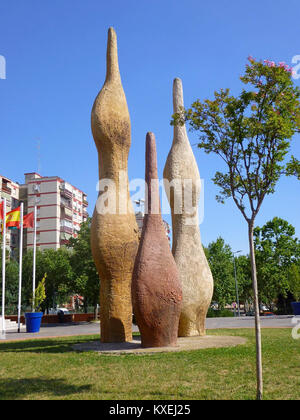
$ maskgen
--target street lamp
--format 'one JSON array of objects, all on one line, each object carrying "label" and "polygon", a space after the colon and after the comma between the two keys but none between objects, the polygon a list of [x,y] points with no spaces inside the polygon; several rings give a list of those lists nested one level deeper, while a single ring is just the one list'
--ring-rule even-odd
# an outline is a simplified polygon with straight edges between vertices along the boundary
[{"label": "street lamp", "polygon": [[238,250],[238,251],[233,252],[234,271],[235,277],[236,294],[237,299],[238,313],[239,318],[240,316],[240,311],[239,294],[237,278],[236,267],[235,258],[235,254],[242,252],[242,250]]},{"label": "street lamp", "polygon": [[137,206],[141,207],[141,211],[144,216],[144,212],[142,206],[144,206],[145,200],[140,198],[139,200],[134,200],[134,202]]}]

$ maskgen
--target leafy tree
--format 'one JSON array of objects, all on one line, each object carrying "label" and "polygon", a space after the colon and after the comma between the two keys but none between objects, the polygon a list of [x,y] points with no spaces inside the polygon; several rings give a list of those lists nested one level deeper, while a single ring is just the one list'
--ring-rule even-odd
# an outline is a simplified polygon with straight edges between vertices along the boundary
[{"label": "leafy tree", "polygon": [[292,155],[291,160],[287,165],[287,175],[294,176],[296,176],[300,181],[300,161],[293,156]]},{"label": "leafy tree", "polygon": [[260,210],[265,197],[274,193],[277,182],[282,174],[295,174],[300,168],[300,163],[296,160],[287,163],[286,158],[290,148],[292,137],[299,129],[300,102],[299,104],[300,90],[294,86],[291,76],[292,70],[283,63],[277,63],[266,60],[262,62],[249,57],[250,64],[247,65],[245,73],[241,78],[242,83],[249,86],[247,91],[245,87],[239,96],[235,97],[230,95],[229,89],[216,92],[213,100],[197,101],[192,104],[191,108],[173,116],[172,124],[182,124],[187,120],[190,124],[191,130],[200,132],[198,147],[209,153],[216,153],[224,162],[224,170],[216,172],[213,181],[221,189],[216,199],[223,204],[226,198],[232,198],[247,222],[252,276],[255,317],[257,373],[257,398],[262,400],[263,388],[261,342],[261,334],[256,265],[253,232],[256,217]]},{"label": "leafy tree", "polygon": [[46,284],[46,293],[47,297],[43,305],[48,309],[65,302],[69,296],[72,289],[72,282],[73,272],[70,260],[69,252],[64,248],[57,249],[59,250],[49,249],[43,251],[43,263],[44,273],[47,273]]},{"label": "leafy tree", "polygon": [[[22,281],[23,285],[22,290],[22,305],[26,307],[30,305],[30,301],[32,297],[33,275],[33,250],[30,249],[23,254],[22,271]],[[36,252],[36,285],[38,286],[39,283],[43,278],[46,271],[45,270],[43,258],[43,252],[37,249]]]},{"label": "leafy tree", "polygon": [[[214,290],[213,301],[217,301],[222,310],[226,304],[230,304],[234,301],[236,301],[236,292],[234,271],[233,258],[233,254],[230,246],[226,244],[223,238],[219,237],[216,241],[210,243],[205,251],[214,279]],[[249,256],[240,255],[235,258],[237,279],[240,303],[246,304],[253,300],[252,284],[251,277],[251,268]]]},{"label": "leafy tree", "polygon": [[72,288],[74,292],[80,295],[84,298],[84,307],[87,312],[87,305],[93,305],[95,308],[99,302],[100,290],[100,283],[98,274],[93,260],[90,241],[91,224],[91,220],[90,218],[85,222],[83,222],[77,238],[71,238],[69,241],[68,247],[72,250],[70,258],[72,267],[74,274],[72,284]]},{"label": "leafy tree", "polygon": [[33,311],[37,311],[46,298],[46,291],[45,284],[47,276],[47,274],[45,274],[43,278],[39,283],[37,288],[36,288],[32,297],[31,303]]},{"label": "leafy tree", "polygon": [[224,238],[219,237],[215,242],[211,242],[206,249],[206,254],[212,273],[214,280],[214,290],[213,301],[218,302],[220,309],[224,308],[226,304],[230,304],[236,300],[234,271],[232,250],[229,245],[225,244]]},{"label": "leafy tree", "polygon": [[290,291],[294,297],[296,301],[300,301],[300,267],[293,263],[289,271],[289,281]]},{"label": "leafy tree", "polygon": [[286,221],[280,218],[276,217],[266,223],[262,228],[258,227],[254,228],[254,237],[258,272],[259,288],[259,295],[260,301],[267,303],[271,307],[280,294],[283,298],[287,298],[288,294],[296,285],[292,273],[297,277],[296,270],[300,260],[300,241],[294,237],[295,233],[294,227]]},{"label": "leafy tree", "polygon": [[[6,313],[15,313],[16,309],[18,305],[18,298],[19,276],[19,263],[14,260],[6,260],[6,282],[5,299]],[[0,273],[2,273],[2,258],[0,258]],[[0,302],[2,302],[2,287],[0,287]]]},{"label": "leafy tree", "polygon": [[[51,249],[47,249],[43,251],[37,251],[36,256],[36,284],[37,286],[47,272],[46,285],[46,299],[42,305],[43,310],[49,311],[49,309],[57,304],[64,303],[68,297],[72,290],[72,279],[73,273],[71,265],[69,252],[63,248],[57,250]],[[27,304],[29,303],[32,295],[32,270],[33,254],[31,250],[24,255],[23,262],[23,279],[24,289],[23,293]]]},{"label": "leafy tree", "polygon": [[240,302],[244,304],[245,309],[248,309],[250,302],[253,302],[253,294],[251,274],[251,265],[249,256],[239,255],[236,259],[237,278],[238,282]]}]

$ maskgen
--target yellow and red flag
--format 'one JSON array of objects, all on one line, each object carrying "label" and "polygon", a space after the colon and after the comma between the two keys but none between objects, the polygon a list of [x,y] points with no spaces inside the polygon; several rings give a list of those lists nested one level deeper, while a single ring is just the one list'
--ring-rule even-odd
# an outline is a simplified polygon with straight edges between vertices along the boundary
[{"label": "yellow and red flag", "polygon": [[6,214],[6,226],[7,228],[12,227],[20,228],[20,222],[21,216],[20,207],[17,207],[17,208],[11,211]]},{"label": "yellow and red flag", "polygon": [[3,220],[4,217],[3,212],[3,202],[1,202],[0,205],[0,220]]},{"label": "yellow and red flag", "polygon": [[34,226],[34,213],[32,212],[28,214],[23,217],[23,227],[26,228],[33,228]]}]

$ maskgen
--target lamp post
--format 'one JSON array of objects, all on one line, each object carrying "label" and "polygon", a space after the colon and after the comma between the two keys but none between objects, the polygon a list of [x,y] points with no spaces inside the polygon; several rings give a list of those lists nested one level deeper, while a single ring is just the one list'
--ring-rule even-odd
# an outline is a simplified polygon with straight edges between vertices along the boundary
[{"label": "lamp post", "polygon": [[144,206],[145,200],[140,198],[139,200],[135,200],[134,203],[138,205],[137,206],[141,207],[141,213],[144,215],[143,207],[141,206]]},{"label": "lamp post", "polygon": [[234,270],[235,278],[236,295],[237,299],[238,313],[239,318],[240,316],[240,309],[239,294],[237,278],[236,268],[235,255],[243,251],[239,250],[234,252],[233,253]]}]

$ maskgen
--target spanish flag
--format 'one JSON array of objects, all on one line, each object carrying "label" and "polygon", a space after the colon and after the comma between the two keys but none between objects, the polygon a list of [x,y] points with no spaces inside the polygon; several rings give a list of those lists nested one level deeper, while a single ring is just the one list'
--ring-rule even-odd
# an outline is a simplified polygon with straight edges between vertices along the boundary
[{"label": "spanish flag", "polygon": [[21,216],[20,211],[20,207],[17,207],[17,208],[11,211],[6,214],[6,228],[13,227],[19,228],[20,226],[20,222]]},{"label": "spanish flag", "polygon": [[0,220],[3,220],[4,216],[3,215],[3,202],[1,202],[0,205]]}]

